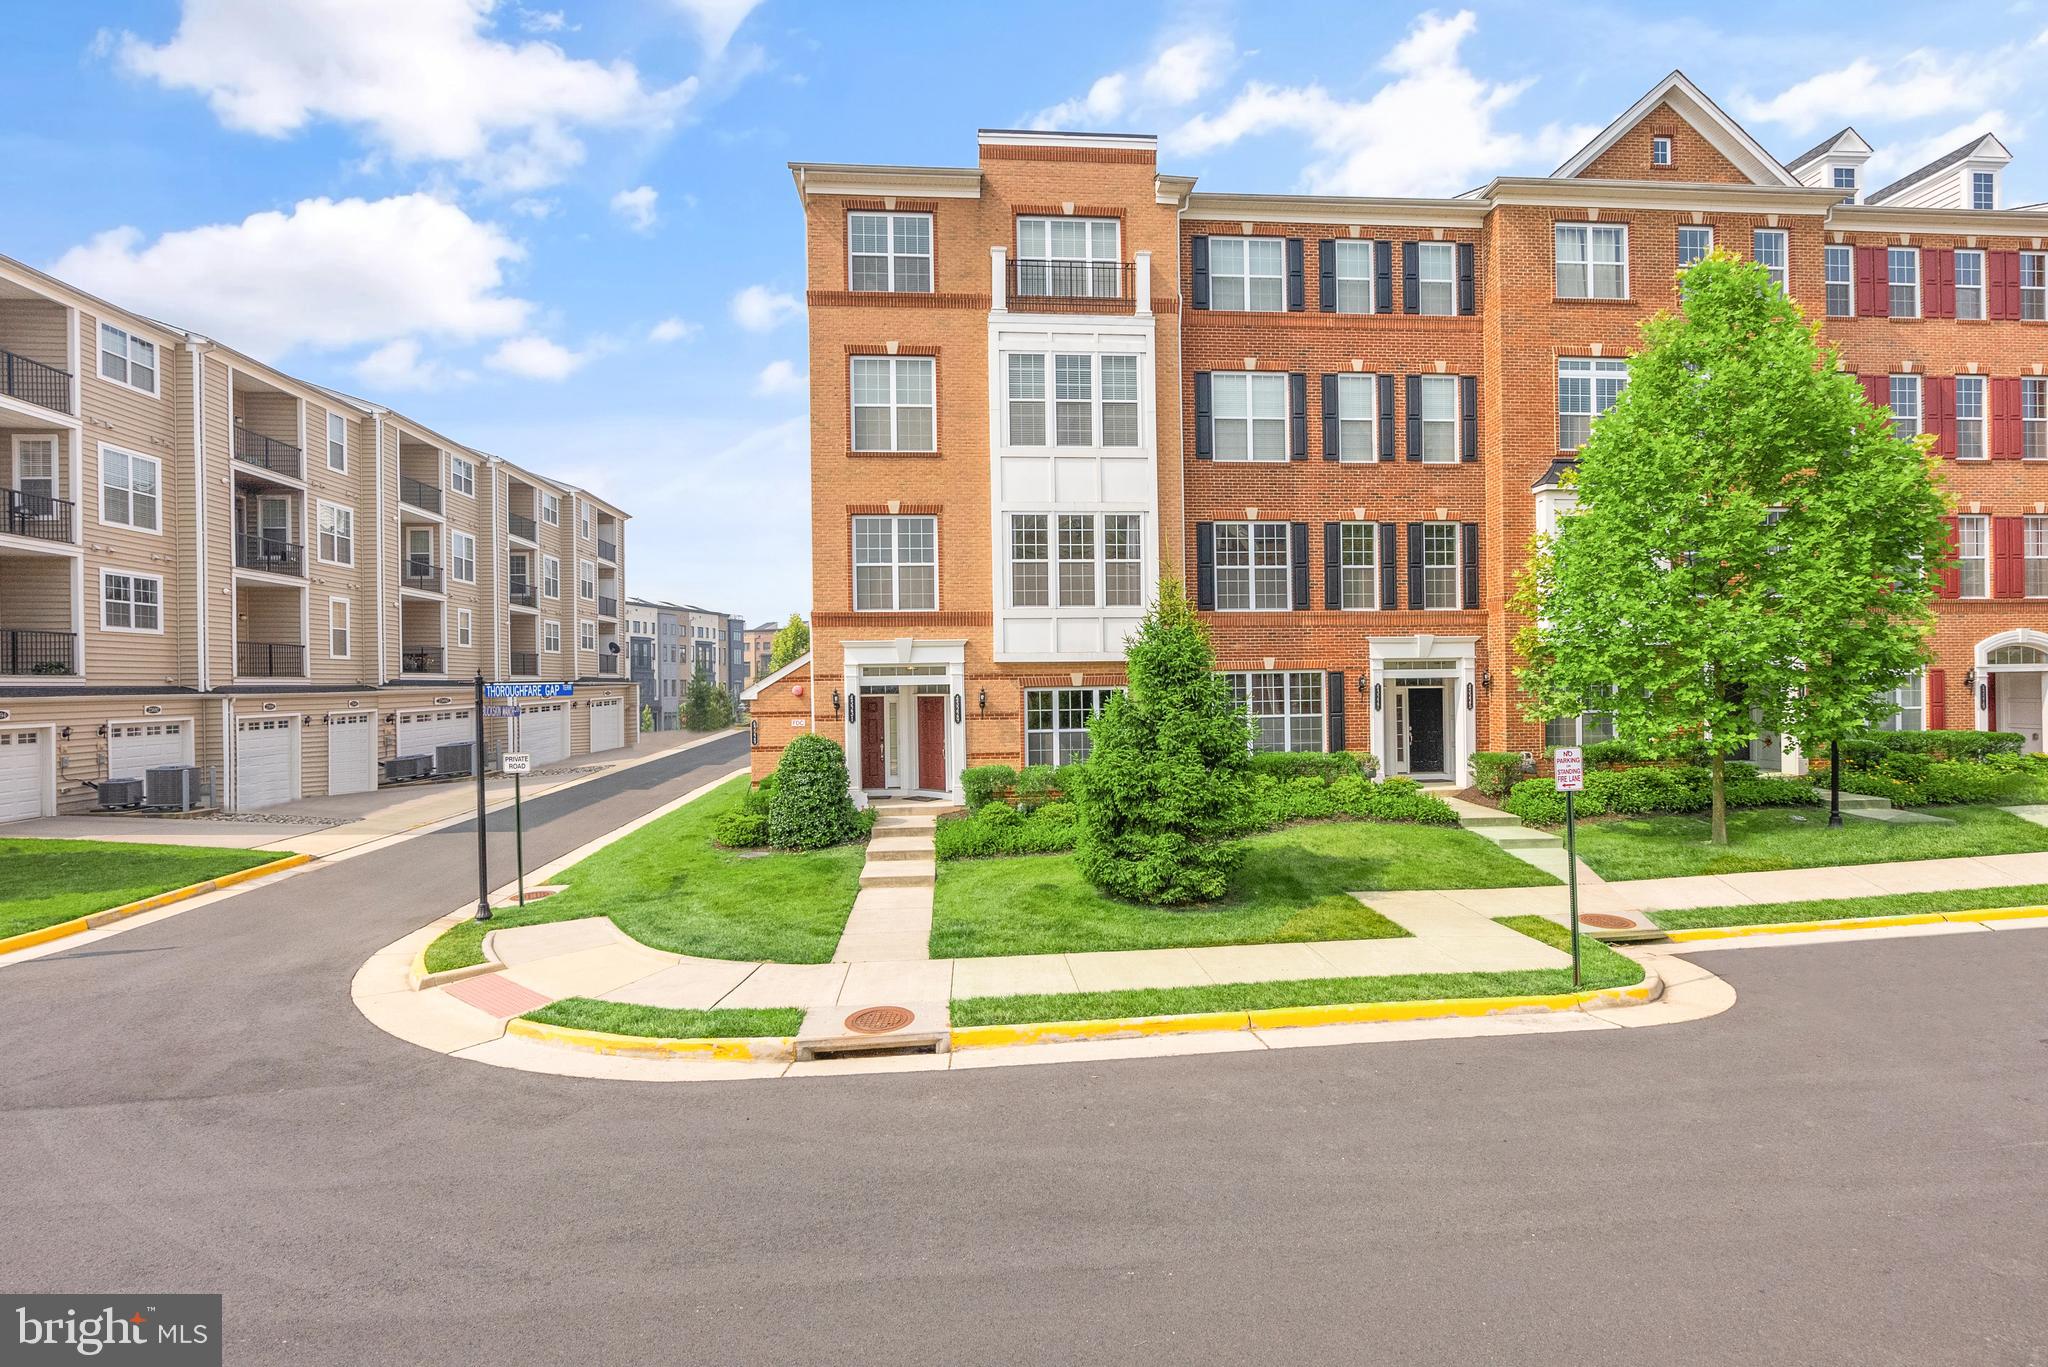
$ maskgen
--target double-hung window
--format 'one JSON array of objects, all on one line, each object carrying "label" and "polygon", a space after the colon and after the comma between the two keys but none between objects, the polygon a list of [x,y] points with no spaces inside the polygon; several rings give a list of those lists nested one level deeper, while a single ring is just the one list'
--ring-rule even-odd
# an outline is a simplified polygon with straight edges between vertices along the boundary
[{"label": "double-hung window", "polygon": [[1007,356],[1008,426],[1008,444],[1012,446],[1044,446],[1047,440],[1046,399],[1046,357],[1042,354],[1013,353]]},{"label": "double-hung window", "polygon": [[1089,354],[1076,355],[1055,355],[1054,360],[1055,419],[1055,445],[1075,447],[1094,446],[1094,408],[1093,359]]},{"label": "double-hung window", "polygon": [[1905,437],[1919,436],[1921,429],[1921,376],[1912,374],[1903,375],[1895,374],[1889,377],[1889,402],[1896,434]]},{"label": "double-hung window", "polygon": [[596,597],[596,579],[594,563],[588,560],[578,560],[578,586],[579,598],[585,601],[594,601]]},{"label": "double-hung window", "polygon": [[102,378],[136,389],[153,396],[158,393],[158,370],[155,344],[132,335],[123,329],[101,322],[99,329],[100,351],[99,367]]},{"label": "double-hung window", "polygon": [[849,214],[850,288],[855,291],[930,292],[933,288],[933,241],[932,220],[930,214],[857,212]]},{"label": "double-hung window", "polygon": [[1681,226],[1677,232],[1677,264],[1681,270],[1708,256],[1713,250],[1714,229],[1710,226]]},{"label": "double-hung window", "polygon": [[449,537],[450,575],[455,582],[474,583],[476,579],[476,540],[472,534],[452,530]]},{"label": "double-hung window", "polygon": [[544,555],[541,559],[542,569],[541,591],[546,598],[556,599],[560,598],[560,562],[557,557]]},{"label": "double-hung window", "polygon": [[[1051,429],[1055,446],[1135,447],[1139,444],[1138,358],[1133,354],[1058,354],[1051,357],[1054,410]],[[1013,446],[1045,446],[1047,438],[1046,385],[1048,357],[1042,354],[1012,353],[1006,359],[1008,445]]]},{"label": "double-hung window", "polygon": [[851,362],[854,446],[855,451],[889,451],[926,452],[935,450],[935,420],[934,359],[929,357],[854,357]]},{"label": "double-hung window", "polygon": [[1232,311],[1284,311],[1286,307],[1286,240],[1276,237],[1212,237],[1209,244],[1211,310]]},{"label": "double-hung window", "polygon": [[337,472],[345,472],[347,468],[347,437],[346,422],[340,413],[328,412],[326,416],[326,458],[328,469]]},{"label": "double-hung window", "polygon": [[2040,321],[2048,319],[2048,253],[2034,252],[2022,252],[2019,259],[2020,289],[2020,316],[2022,320]]},{"label": "double-hung window", "polygon": [[587,620],[579,622],[578,627],[579,649],[585,652],[595,652],[597,645],[597,639],[595,623]]},{"label": "double-hung window", "polygon": [[457,615],[457,645],[463,648],[468,648],[472,645],[473,635],[473,618],[471,609],[459,608]]},{"label": "double-hung window", "polygon": [[559,621],[548,620],[543,623],[543,649],[549,653],[559,653],[561,649],[561,626]]},{"label": "double-hung window", "polygon": [[1989,517],[1966,515],[1958,518],[1957,568],[1958,572],[1958,596],[1967,599],[1979,599],[1989,597]]},{"label": "double-hung window", "polygon": [[1215,600],[1217,611],[1283,611],[1291,609],[1290,525],[1283,522],[1222,522],[1214,524],[1215,572]]},{"label": "double-hung window", "polygon": [[1062,514],[1057,517],[1058,603],[1061,607],[1094,606],[1096,601],[1096,543],[1094,517],[1086,514],[1072,515]]},{"label": "double-hung window", "polygon": [[318,506],[318,558],[325,562],[342,565],[353,565],[353,508],[322,501]]},{"label": "double-hung window", "polygon": [[475,490],[475,463],[459,455],[450,455],[450,487],[453,492],[473,498]]},{"label": "double-hung window", "polygon": [[1562,746],[1584,746],[1614,739],[1614,727],[1612,713],[1588,711],[1580,714],[1550,720],[1545,723],[1545,749],[1553,749]]},{"label": "double-hung window", "polygon": [[339,659],[349,658],[350,652],[350,601],[342,598],[329,598],[330,633],[329,650],[330,658]]},{"label": "double-hung window", "polygon": [[1559,450],[1577,450],[1588,441],[1593,420],[1612,408],[1628,379],[1627,361],[1621,359],[1560,357],[1558,378]]},{"label": "double-hung window", "polygon": [[1031,689],[1025,691],[1026,764],[1062,765],[1086,759],[1092,749],[1087,724],[1120,689],[1070,688],[1066,689]]},{"label": "double-hung window", "polygon": [[1139,445],[1139,412],[1138,357],[1134,355],[1106,354],[1099,357],[1101,402],[1100,419],[1100,441],[1102,446],[1133,447]]},{"label": "double-hung window", "polygon": [[14,487],[27,505],[23,511],[30,516],[39,516],[51,510],[49,501],[56,495],[56,437],[47,435],[18,435],[13,438],[15,469]]},{"label": "double-hung window", "polygon": [[120,631],[161,632],[161,578],[156,576],[102,571],[102,624],[106,629]]},{"label": "double-hung window", "polygon": [[1451,464],[1460,461],[1459,430],[1458,376],[1429,375],[1420,377],[1421,410],[1422,462],[1426,464]]},{"label": "double-hung window", "polygon": [[1955,316],[1958,320],[1981,320],[1986,317],[1985,300],[1985,254],[1977,250],[1957,250],[1954,254]]},{"label": "double-hung window", "polygon": [[1366,522],[1346,522],[1339,525],[1340,588],[1342,610],[1373,610],[1378,608],[1377,524]]},{"label": "double-hung window", "polygon": [[1045,513],[1011,514],[1010,521],[1010,561],[1011,607],[1044,607],[1050,605],[1050,515]]},{"label": "double-hung window", "polygon": [[1978,374],[1955,377],[1955,411],[1958,459],[1984,459],[1988,456],[1987,433],[1987,378]]},{"label": "double-hung window", "polygon": [[1917,671],[1907,677],[1899,687],[1879,693],[1878,697],[1896,710],[1876,724],[1874,729],[1885,731],[1918,731],[1924,729],[1923,676]]},{"label": "double-hung window", "polygon": [[1094,514],[1017,513],[1010,516],[1010,599],[1012,607],[1134,607],[1142,604],[1142,526],[1138,514],[1103,514],[1099,524]]},{"label": "double-hung window", "polygon": [[1264,752],[1293,752],[1324,750],[1324,675],[1318,671],[1257,671],[1227,674],[1235,701],[1246,713],[1252,726],[1252,750]]},{"label": "double-hung window", "polygon": [[1920,286],[1919,253],[1915,248],[1890,247],[1887,253],[1889,297],[1889,316],[1896,318],[1914,318],[1920,316]]},{"label": "double-hung window", "polygon": [[1142,562],[1143,548],[1142,517],[1137,514],[1103,514],[1102,542],[1104,605],[1108,607],[1136,607],[1142,604],[1144,579]]},{"label": "double-hung window", "polygon": [[592,505],[579,498],[576,503],[580,539],[589,540],[594,539],[594,514]]},{"label": "double-hung window", "polygon": [[1448,242],[1418,242],[1418,260],[1419,314],[1448,316],[1457,313],[1457,288],[1456,245]]},{"label": "double-hung window", "polygon": [[2023,377],[2021,381],[2021,409],[2023,436],[2023,455],[2030,459],[2048,458],[2048,377]]},{"label": "double-hung window", "polygon": [[1991,210],[1996,208],[1996,182],[1994,173],[1986,172],[1973,172],[1971,176],[1971,208],[1975,210]]},{"label": "double-hung window", "polygon": [[541,521],[547,525],[560,526],[560,499],[556,494],[543,491],[540,497],[541,505]]},{"label": "double-hung window", "polygon": [[854,562],[854,606],[857,611],[936,611],[936,517],[927,516],[865,516],[853,518]]},{"label": "double-hung window", "polygon": [[1333,271],[1336,289],[1336,312],[1365,315],[1375,310],[1375,243],[1369,240],[1339,240],[1331,242],[1334,252]]},{"label": "double-hung window", "polygon": [[1788,255],[1788,231],[1781,229],[1756,229],[1753,233],[1752,253],[1754,260],[1765,267],[1771,279],[1783,293],[1789,292]]},{"label": "double-hung window", "polygon": [[1854,248],[1846,244],[1825,246],[1826,315],[1830,317],[1851,317],[1854,313]]},{"label": "double-hung window", "polygon": [[1371,462],[1377,460],[1377,381],[1375,376],[1363,374],[1342,374],[1336,377],[1338,460],[1346,462]]},{"label": "double-hung window", "polygon": [[124,526],[151,532],[160,532],[160,462],[155,458],[101,446],[100,453],[101,520],[105,524]]},{"label": "double-hung window", "polygon": [[2027,516],[2024,521],[2025,595],[2030,598],[2048,598],[2048,516]]},{"label": "double-hung window", "polygon": [[1460,607],[1460,529],[1457,523],[1422,523],[1423,607],[1429,610],[1452,610]]},{"label": "double-hung window", "polygon": [[1627,226],[1583,223],[1559,223],[1555,227],[1556,295],[1563,299],[1626,299],[1628,292],[1627,267]]},{"label": "double-hung window", "polygon": [[1113,218],[1019,217],[1017,227],[1016,293],[1021,296],[1069,298],[1120,298],[1123,293],[1119,221]]},{"label": "double-hung window", "polygon": [[1279,373],[1227,372],[1213,374],[1211,382],[1215,461],[1265,461],[1284,462],[1288,460],[1288,376]]}]

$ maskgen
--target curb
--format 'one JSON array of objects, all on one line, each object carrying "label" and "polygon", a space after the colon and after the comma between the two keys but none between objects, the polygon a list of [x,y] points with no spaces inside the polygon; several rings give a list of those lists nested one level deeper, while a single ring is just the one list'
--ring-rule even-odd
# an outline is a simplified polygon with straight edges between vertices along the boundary
[{"label": "curb", "polygon": [[39,929],[0,939],[0,955],[74,935],[120,920],[312,862],[314,855],[294,854],[270,862],[169,891],[147,898]]},{"label": "curb", "polygon": [[2048,918],[2048,907],[2028,907],[1854,918],[1684,929],[1665,932],[1667,940],[1679,943],[1760,936],[1892,928],[1925,925],[1978,923],[1998,920]]},{"label": "curb", "polygon": [[727,1037],[683,1038],[632,1036],[550,1025],[518,1018],[506,1021],[505,1036],[605,1055],[672,1059],[681,1058],[726,1061],[790,1061],[794,1059],[795,1040],[790,1037]]}]

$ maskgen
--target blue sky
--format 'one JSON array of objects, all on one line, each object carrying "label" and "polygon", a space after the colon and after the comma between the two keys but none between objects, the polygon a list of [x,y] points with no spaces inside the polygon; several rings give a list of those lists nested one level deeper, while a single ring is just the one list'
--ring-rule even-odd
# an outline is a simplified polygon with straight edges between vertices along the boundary
[{"label": "blue sky", "polygon": [[296,373],[383,400],[460,439],[602,491],[631,510],[629,577],[633,590],[770,618],[809,606],[801,219],[785,163],[791,159],[971,165],[976,127],[1034,125],[1159,132],[1164,169],[1200,175],[1206,189],[1453,194],[1498,173],[1544,173],[1672,67],[1681,67],[1782,157],[1851,122],[1878,148],[1873,185],[1991,128],[2013,149],[2006,202],[2048,201],[2048,3],[1946,5],[1935,27],[1924,4],[1835,7],[1780,6],[1733,27],[1726,7],[1514,3],[1432,8],[1353,3],[1297,7],[1282,26],[1253,4],[823,4],[776,0],[142,0],[19,8],[9,23],[9,116],[0,126],[0,184],[11,207],[0,251],[270,359]]}]

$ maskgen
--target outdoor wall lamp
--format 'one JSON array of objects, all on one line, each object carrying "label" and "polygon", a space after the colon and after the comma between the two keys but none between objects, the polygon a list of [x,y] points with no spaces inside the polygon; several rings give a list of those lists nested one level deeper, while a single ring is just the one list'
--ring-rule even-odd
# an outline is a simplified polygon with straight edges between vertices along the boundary
[{"label": "outdoor wall lamp", "polygon": [[1486,690],[1490,691],[1493,686],[1493,677],[1489,669],[1482,671],[1481,681],[1481,686]]},{"label": "outdoor wall lamp", "polygon": [[977,702],[979,714],[985,716],[987,705],[987,695],[985,687],[978,690]]},{"label": "outdoor wall lamp", "polygon": [[1977,681],[1977,675],[1974,666],[1966,672],[1963,681],[1966,689],[1974,689]]},{"label": "outdoor wall lamp", "polygon": [[1362,673],[1356,679],[1357,690],[1362,699],[1367,694],[1371,685],[1368,676]]},{"label": "outdoor wall lamp", "polygon": [[840,690],[835,689],[831,696],[831,700],[835,716],[836,717],[840,714],[842,705],[842,696]]}]

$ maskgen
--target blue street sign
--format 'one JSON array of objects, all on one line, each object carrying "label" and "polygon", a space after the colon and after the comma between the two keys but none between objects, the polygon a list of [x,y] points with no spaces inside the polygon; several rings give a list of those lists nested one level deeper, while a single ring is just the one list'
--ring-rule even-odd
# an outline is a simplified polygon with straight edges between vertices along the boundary
[{"label": "blue street sign", "polygon": [[488,698],[561,698],[573,696],[574,684],[567,682],[550,682],[546,683],[488,683],[484,685],[484,696]]}]

